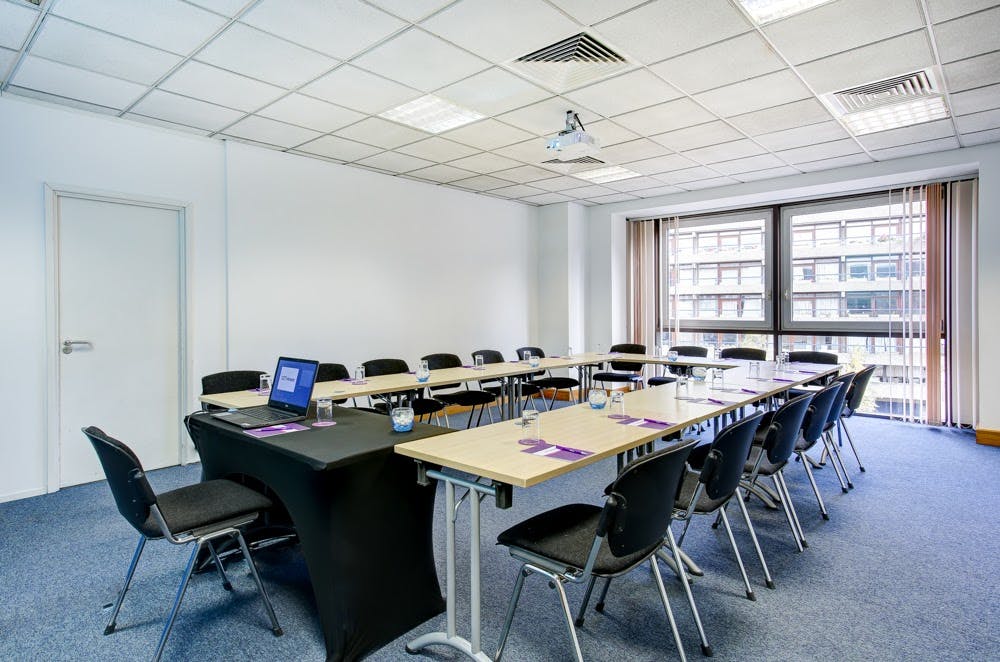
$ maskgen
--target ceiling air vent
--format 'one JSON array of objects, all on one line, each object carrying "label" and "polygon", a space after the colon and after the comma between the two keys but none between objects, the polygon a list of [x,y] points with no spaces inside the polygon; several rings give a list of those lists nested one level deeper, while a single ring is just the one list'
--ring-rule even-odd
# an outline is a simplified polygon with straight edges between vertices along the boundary
[{"label": "ceiling air vent", "polygon": [[591,156],[585,156],[567,160],[557,159],[552,159],[541,162],[547,164],[567,165],[574,164],[572,165],[595,164],[604,164],[605,162]]},{"label": "ceiling air vent", "polygon": [[508,63],[508,67],[558,92],[573,89],[628,69],[634,65],[625,57],[587,33],[583,32],[518,58]]},{"label": "ceiling air vent", "polygon": [[948,117],[949,113],[932,71],[926,69],[827,94],[821,97],[825,105],[837,116],[841,118],[856,136],[920,123]]}]

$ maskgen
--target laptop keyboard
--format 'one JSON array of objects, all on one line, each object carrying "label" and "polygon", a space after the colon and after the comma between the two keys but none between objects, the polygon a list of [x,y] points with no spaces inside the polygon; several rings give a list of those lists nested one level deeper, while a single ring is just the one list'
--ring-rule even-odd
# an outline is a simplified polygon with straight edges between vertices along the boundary
[{"label": "laptop keyboard", "polygon": [[240,412],[263,421],[277,420],[296,416],[293,413],[272,409],[266,406],[262,406],[245,409]]}]

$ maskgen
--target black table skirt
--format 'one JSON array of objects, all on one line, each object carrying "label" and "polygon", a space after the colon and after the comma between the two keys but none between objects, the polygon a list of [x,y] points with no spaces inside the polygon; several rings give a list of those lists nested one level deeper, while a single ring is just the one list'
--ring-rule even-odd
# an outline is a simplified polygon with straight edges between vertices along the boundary
[{"label": "black table skirt", "polygon": [[394,453],[393,444],[448,432],[435,426],[417,425],[411,433],[393,434],[387,417],[337,407],[334,427],[318,428],[257,440],[235,427],[198,413],[188,418],[190,432],[202,459],[204,479],[247,476],[263,483],[286,510],[298,534],[314,591],[329,660],[356,660],[445,610],[434,562],[432,524],[436,485],[418,486],[414,461]]}]

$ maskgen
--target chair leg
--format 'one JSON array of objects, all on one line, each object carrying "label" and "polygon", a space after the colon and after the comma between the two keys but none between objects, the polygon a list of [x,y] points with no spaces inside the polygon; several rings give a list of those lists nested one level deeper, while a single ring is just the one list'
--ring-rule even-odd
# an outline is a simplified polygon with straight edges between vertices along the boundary
[{"label": "chair leg", "polygon": [[553,578],[552,584],[556,590],[561,603],[566,623],[575,654],[575,657],[578,662],[583,662],[583,658],[574,623],[573,615],[561,580],[557,578]]},{"label": "chair leg", "polygon": [[823,433],[821,436],[822,441],[826,450],[830,455],[831,459],[831,463],[837,476],[839,482],[843,493],[848,493],[848,482],[842,473],[839,465],[834,447],[835,447],[832,437],[829,433]]},{"label": "chair leg", "polygon": [[607,595],[610,587],[611,581],[611,577],[608,577],[605,582],[600,595],[598,601],[595,606],[595,611],[602,613],[604,612]]},{"label": "chair leg", "polygon": [[862,473],[866,471],[861,461],[855,445],[847,427],[845,419],[841,419],[839,422],[847,439],[854,455],[859,466],[859,469]]},{"label": "chair leg", "polygon": [[128,568],[124,584],[118,595],[108,623],[105,628],[103,634],[108,635],[115,631],[117,616],[120,610],[126,593],[128,589],[146,542],[146,536],[140,535],[139,541],[135,549]]},{"label": "chair leg", "polygon": [[223,584],[223,588],[227,591],[232,591],[233,589],[222,563],[219,558],[213,542],[210,540],[206,542],[209,548],[210,554],[219,574]]},{"label": "chair leg", "polygon": [[797,536],[802,548],[808,547],[808,543],[804,536],[804,531],[796,511],[782,470],[776,474],[780,483],[780,488],[782,492],[784,501],[786,502],[797,532]]},{"label": "chair leg", "polygon": [[161,659],[163,651],[182,601],[198,555],[202,547],[202,543],[198,542],[194,546],[176,595],[175,600],[167,621],[162,632],[153,660],[157,662]]},{"label": "chair leg", "polygon": [[530,571],[523,564],[519,570],[518,574],[508,607],[500,637],[497,650],[494,656],[494,661],[499,662],[506,644],[511,626],[513,617],[522,591],[524,581]]},{"label": "chair leg", "polygon": [[829,520],[829,515],[826,509],[816,483],[808,458],[805,452],[799,452],[797,453],[802,459],[801,465],[802,464],[806,472],[808,479],[816,497],[821,513],[823,520]]},{"label": "chair leg", "polygon": [[831,446],[836,457],[836,461],[840,464],[841,470],[846,480],[849,489],[853,489],[854,487],[851,477],[847,469],[840,451],[840,447],[843,445],[840,424],[839,426],[839,419],[836,428],[838,437],[836,445],[833,443],[832,432],[830,432]]},{"label": "chair leg", "polygon": [[255,563],[251,556],[244,538],[241,532],[237,530],[235,534],[243,553],[248,566],[260,593],[271,624],[272,633],[276,636],[281,636],[283,631],[279,624],[269,597],[261,580]]},{"label": "chair leg", "polygon": [[586,609],[589,602],[597,577],[596,575],[592,575],[585,592],[575,623],[576,627],[583,627]]},{"label": "chair leg", "polygon": [[725,512],[725,508],[723,507],[718,510],[722,517],[723,525],[738,564],[746,589],[746,596],[750,601],[755,601],[756,597],[751,586],[739,551],[734,538],[728,518]]},{"label": "chair leg", "polygon": [[767,588],[774,589],[775,585],[758,540],[748,512],[745,504],[743,500],[741,492],[737,486],[735,493],[735,499],[737,502],[748,530],[751,539],[762,568],[765,579],[765,584]]},{"label": "chair leg", "polygon": [[[803,550],[798,530],[793,520],[789,510],[786,496],[783,493],[782,498],[782,505],[787,524],[788,524],[794,540],[798,552],[802,552]],[[778,491],[781,491],[777,476],[779,474],[773,474],[771,477],[773,483]]]},{"label": "chair leg", "polygon": [[677,574],[683,586],[695,624],[699,634],[703,656],[709,657],[713,655],[713,651],[711,646],[708,641],[690,586],[690,582],[684,567],[680,551],[671,529],[668,526],[667,533],[667,542],[676,564],[679,571]]},{"label": "chair leg", "polygon": [[686,654],[682,643],[674,616],[670,606],[663,582],[661,574],[656,561],[656,557],[652,556],[649,560],[653,572],[657,587],[670,627],[681,661],[686,662]]}]

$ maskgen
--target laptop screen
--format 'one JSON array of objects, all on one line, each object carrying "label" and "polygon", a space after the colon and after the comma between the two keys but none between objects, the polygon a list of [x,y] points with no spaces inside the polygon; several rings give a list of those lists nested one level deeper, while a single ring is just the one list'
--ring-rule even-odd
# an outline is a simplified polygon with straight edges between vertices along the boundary
[{"label": "laptop screen", "polygon": [[271,391],[268,406],[303,415],[307,412],[315,381],[318,365],[317,361],[280,357],[273,376]]}]

